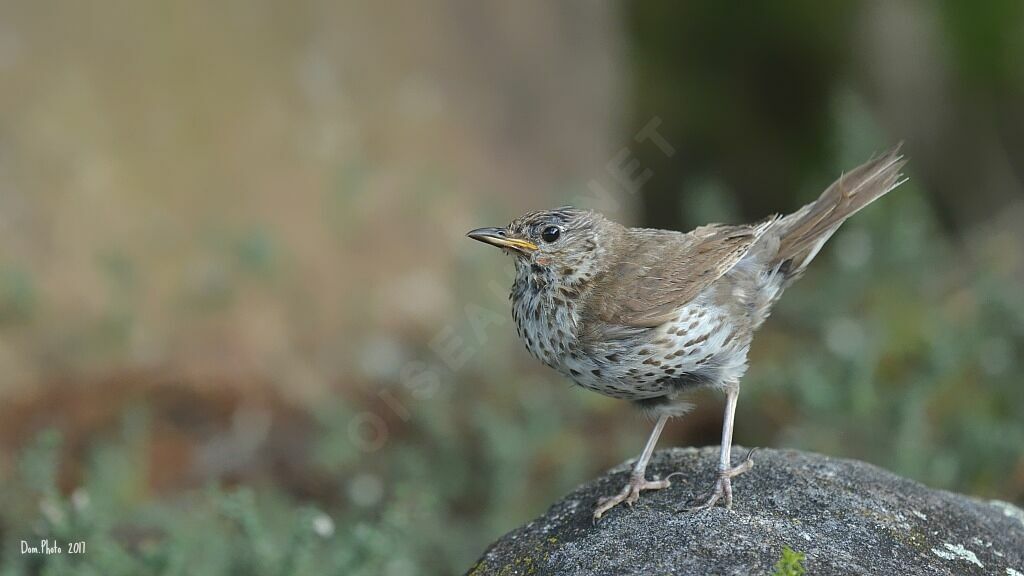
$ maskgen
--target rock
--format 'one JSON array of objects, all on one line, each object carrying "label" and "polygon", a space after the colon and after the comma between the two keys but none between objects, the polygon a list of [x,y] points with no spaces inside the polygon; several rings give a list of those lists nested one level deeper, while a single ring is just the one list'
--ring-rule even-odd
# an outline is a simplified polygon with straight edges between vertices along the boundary
[{"label": "rock", "polygon": [[[987,575],[1024,576],[1024,511],[1006,502],[980,500],[930,488],[865,463],[794,451],[758,450],[753,470],[733,480],[735,498],[732,510],[720,508],[694,513],[675,513],[675,507],[688,502],[711,485],[717,456],[716,448],[663,450],[655,454],[648,474],[663,477],[671,472],[682,472],[668,489],[643,493],[638,504],[611,509],[596,526],[590,515],[598,497],[616,492],[628,481],[628,463],[579,488],[550,508],[546,514],[497,540],[469,572],[472,576],[495,575],[586,575],[671,574],[771,575],[786,546],[806,556],[803,565],[809,575]],[[736,447],[733,455],[745,455],[745,449]]]}]

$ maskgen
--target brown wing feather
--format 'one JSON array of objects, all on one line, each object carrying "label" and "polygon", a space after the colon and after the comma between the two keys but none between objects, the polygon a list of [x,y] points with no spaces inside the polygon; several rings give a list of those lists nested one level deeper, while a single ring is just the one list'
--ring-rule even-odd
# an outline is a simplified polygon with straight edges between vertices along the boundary
[{"label": "brown wing feather", "polygon": [[629,229],[624,240],[623,258],[605,274],[593,292],[602,295],[598,300],[588,301],[583,311],[584,322],[604,336],[620,331],[624,333],[634,332],[636,328],[654,327],[672,319],[677,310],[695,298],[707,287],[736,265],[770,226],[777,221],[774,217],[758,224],[734,226],[710,225],[698,228],[686,234],[661,230]]}]

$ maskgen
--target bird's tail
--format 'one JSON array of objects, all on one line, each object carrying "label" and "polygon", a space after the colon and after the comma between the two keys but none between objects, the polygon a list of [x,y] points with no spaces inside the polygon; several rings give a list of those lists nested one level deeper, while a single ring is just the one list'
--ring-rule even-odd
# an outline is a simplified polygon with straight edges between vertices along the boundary
[{"label": "bird's tail", "polygon": [[845,220],[878,198],[905,182],[900,172],[905,163],[898,145],[881,156],[872,159],[842,176],[824,191],[818,199],[795,212],[780,219],[774,228],[779,231],[779,241],[777,253],[770,263],[785,277],[786,285],[800,276],[823,245]]}]

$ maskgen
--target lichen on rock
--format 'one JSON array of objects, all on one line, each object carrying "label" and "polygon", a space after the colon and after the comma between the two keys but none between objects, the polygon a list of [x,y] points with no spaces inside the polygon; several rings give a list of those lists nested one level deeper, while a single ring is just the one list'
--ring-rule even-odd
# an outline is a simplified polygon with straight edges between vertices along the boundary
[{"label": "lichen on rock", "polygon": [[628,462],[556,502],[543,516],[497,540],[469,572],[477,576],[493,575],[770,574],[786,547],[803,554],[806,574],[825,575],[878,574],[930,575],[1024,574],[1024,512],[1009,502],[986,501],[926,487],[865,463],[794,451],[759,450],[753,470],[734,480],[735,502],[731,510],[719,508],[697,513],[677,513],[675,509],[691,500],[712,482],[718,448],[664,450],[656,453],[648,474],[662,476],[679,471],[670,488],[644,494],[633,507],[615,507],[595,526],[590,515],[597,497],[617,491],[628,479]]}]

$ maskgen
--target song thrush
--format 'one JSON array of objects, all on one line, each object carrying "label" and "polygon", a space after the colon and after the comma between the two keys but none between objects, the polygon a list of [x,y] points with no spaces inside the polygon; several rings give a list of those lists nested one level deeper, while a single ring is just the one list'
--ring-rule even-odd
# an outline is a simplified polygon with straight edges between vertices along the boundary
[{"label": "song thrush", "polygon": [[642,491],[669,487],[670,478],[647,480],[645,470],[658,438],[668,418],[686,412],[685,393],[701,386],[724,389],[726,400],[717,479],[704,501],[689,510],[713,507],[720,499],[730,508],[732,501],[731,478],[752,468],[750,454],[738,465],[732,467],[730,449],[740,380],[747,368],[747,357],[753,333],[765,320],[784,289],[800,276],[825,242],[847,218],[903,182],[899,171],[905,163],[897,147],[841,176],[815,201],[786,216],[773,216],[752,225],[705,225],[687,233],[622,226],[593,211],[566,207],[523,215],[504,228],[480,228],[467,233],[469,237],[501,248],[515,257],[516,276],[510,298],[518,333],[532,355],[585,388],[616,398],[629,400],[657,417],[655,427],[633,469],[630,481],[619,493],[600,500],[594,512],[595,520],[620,502],[634,503]]}]

